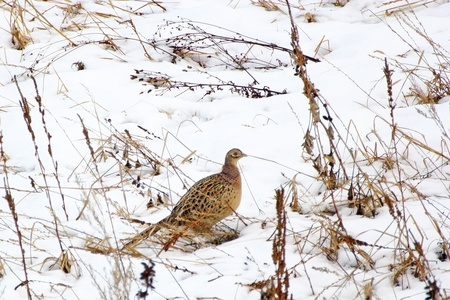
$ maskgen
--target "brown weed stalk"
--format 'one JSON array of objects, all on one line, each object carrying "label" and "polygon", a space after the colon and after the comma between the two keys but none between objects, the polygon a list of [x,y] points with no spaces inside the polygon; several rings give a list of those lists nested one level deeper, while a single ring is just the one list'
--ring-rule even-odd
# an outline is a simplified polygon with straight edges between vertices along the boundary
[{"label": "brown weed stalk", "polygon": [[[335,142],[335,129],[332,118],[325,102],[321,98],[317,89],[309,78],[306,67],[307,59],[303,53],[300,46],[298,30],[293,17],[290,5],[288,0],[286,0],[291,24],[291,44],[293,48],[291,56],[296,67],[296,75],[298,75],[304,84],[303,92],[309,102],[309,110],[312,122],[306,132],[302,146],[305,152],[312,156],[314,155],[314,148],[317,144],[319,151],[319,155],[311,159],[313,166],[319,174],[319,177],[329,190],[335,189],[341,185],[339,182],[339,172],[342,172],[343,180],[349,179]],[[329,148],[328,152],[325,150],[319,134],[321,131],[325,134]],[[320,108],[321,104],[326,114],[323,118],[328,124],[325,123],[320,116]],[[336,164],[340,171],[335,170]]]},{"label": "brown weed stalk", "polygon": [[274,236],[272,258],[274,262],[276,269],[274,277],[275,284],[274,287],[274,299],[284,300],[288,300],[289,276],[286,265],[286,212],[284,208],[284,188],[276,189],[276,194],[275,196],[276,200],[277,222],[276,233]]},{"label": "brown weed stalk", "polygon": [[[54,220],[55,231],[56,235],[61,251],[63,253],[63,248],[62,243],[59,232],[59,222],[55,212],[53,208],[52,198],[48,187],[49,187],[45,170],[41,157],[34,130],[31,124],[32,122],[29,103],[23,94],[17,80],[14,76],[14,81],[20,95],[20,106],[22,110],[23,114],[23,118],[26,124],[28,132],[30,133],[33,144],[34,144],[35,156],[38,162],[45,185],[45,188],[44,188],[49,205],[51,214]],[[45,128],[47,134],[48,140],[50,137],[47,130]],[[51,148],[49,148],[49,152],[51,156]],[[42,117],[44,112],[41,112]],[[40,102],[40,96],[39,99]]]},{"label": "brown weed stalk", "polygon": [[[7,162],[7,156],[4,151],[3,144],[3,136],[4,135],[0,134],[0,156],[2,163],[3,171],[5,176],[4,180],[5,198],[7,202],[12,215],[18,239],[19,246],[21,254],[22,264],[25,280],[20,283],[16,288],[20,286],[25,286],[27,293],[27,298],[30,300],[32,299],[28,276],[27,265],[25,255],[25,250],[23,246],[22,234],[20,229],[18,217],[14,200],[12,196],[10,187],[9,182]],[[0,279],[3,275],[0,268]]]},{"label": "brown weed stalk", "polygon": [[31,76],[35,89],[35,99],[38,105],[38,109],[41,116],[41,120],[45,134],[47,138],[48,143],[47,148],[48,153],[53,165],[54,170],[53,174],[57,183],[58,188],[62,203],[62,208],[65,214],[66,220],[70,220],[69,219],[66,209],[64,193],[62,191],[60,180],[59,178],[58,165],[53,156],[53,152],[51,140],[52,137],[48,129],[47,124],[45,118],[45,109],[42,103],[42,99],[40,95],[35,77],[32,74]]}]

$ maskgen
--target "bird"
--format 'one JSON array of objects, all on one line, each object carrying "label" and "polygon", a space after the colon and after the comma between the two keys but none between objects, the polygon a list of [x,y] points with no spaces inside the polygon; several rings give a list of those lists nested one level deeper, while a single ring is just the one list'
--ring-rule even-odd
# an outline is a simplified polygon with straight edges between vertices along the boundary
[{"label": "bird", "polygon": [[[198,233],[207,233],[217,223],[223,219],[234,213],[240,204],[242,191],[241,186],[241,177],[237,164],[238,160],[247,155],[237,148],[233,148],[227,152],[221,172],[206,177],[196,182],[180,199],[170,214],[159,222],[151,225],[146,229],[139,233],[123,246],[123,249],[132,249],[143,240],[153,235],[161,229],[166,228],[183,227],[180,232],[190,229]],[[180,233],[177,238],[183,234]],[[165,251],[168,248],[166,244]]]}]

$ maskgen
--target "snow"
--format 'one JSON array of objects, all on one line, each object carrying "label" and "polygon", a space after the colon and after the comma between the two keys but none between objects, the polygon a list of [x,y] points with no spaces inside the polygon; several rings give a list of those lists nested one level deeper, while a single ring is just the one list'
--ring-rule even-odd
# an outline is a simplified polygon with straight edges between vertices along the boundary
[{"label": "snow", "polygon": [[[191,45],[195,51],[173,55],[173,46],[184,46],[193,40],[179,40],[188,32],[276,45],[291,50],[291,23],[285,3],[274,1],[280,10],[267,11],[255,1],[158,1],[165,10],[149,1],[90,1],[68,2],[44,1],[4,1],[0,21],[0,117],[3,194],[12,193],[21,233],[29,288],[33,299],[137,299],[136,293],[143,287],[140,277],[144,263],[154,262],[155,277],[148,299],[261,299],[261,291],[250,286],[276,275],[272,252],[277,223],[274,190],[284,187],[286,198],[286,265],[289,276],[289,294],[295,299],[365,299],[364,289],[371,283],[372,299],[425,299],[427,280],[436,281],[442,297],[449,296],[450,262],[438,257],[449,236],[449,94],[434,105],[420,104],[410,95],[412,83],[426,89],[426,81],[434,79],[430,69],[441,70],[448,83],[450,3],[446,0],[414,1],[349,0],[343,7],[332,4],[337,1],[304,0],[291,3],[303,53],[321,60],[306,64],[309,79],[320,92],[320,117],[327,115],[324,102],[333,121],[337,151],[349,180],[345,179],[337,161],[334,171],[339,171],[341,187],[330,191],[319,178],[312,161],[319,155],[319,140],[326,155],[330,152],[325,130],[312,124],[309,104],[288,52],[244,43],[216,43],[206,39]],[[214,229],[221,232],[240,231],[237,238],[215,245],[208,236],[182,239],[166,252],[155,236],[137,247],[141,257],[119,251],[124,241],[147,227],[131,220],[153,223],[163,218],[193,182],[220,170],[226,152],[236,146],[250,156],[238,161],[243,178],[243,196],[239,210]],[[25,276],[17,229],[7,200],[0,201],[0,299],[27,299]],[[17,14],[17,7],[22,7],[29,42],[22,51],[11,40],[11,15]],[[358,216],[356,207],[347,200],[350,183],[372,197],[374,210]],[[231,83],[280,92],[270,97],[248,98],[225,85]],[[385,57],[392,71],[394,114],[392,122],[383,68]],[[414,275],[418,265],[409,265],[393,284],[393,278],[408,256],[419,260],[427,275],[426,281]],[[311,127],[315,145],[313,157],[301,148],[307,131]],[[21,92],[28,102],[34,141],[23,117]],[[59,269],[62,250],[69,254],[71,269],[67,274]],[[289,208],[294,186],[303,212],[298,213]],[[204,85],[200,87],[166,89],[168,81]],[[333,256],[330,236],[334,231],[341,240]],[[155,205],[158,194],[165,203],[147,208],[150,198]],[[210,91],[208,84],[224,84],[223,89]],[[305,14],[311,12],[316,22],[306,23]],[[247,59],[244,72],[235,61]],[[35,98],[38,93],[42,99],[43,115]],[[140,79],[159,78],[153,85]],[[398,133],[392,140],[393,122]],[[389,169],[389,158],[394,159],[394,167]],[[413,247],[420,244],[423,256]],[[344,242],[349,236],[359,242]],[[83,129],[88,130],[88,146]]]}]

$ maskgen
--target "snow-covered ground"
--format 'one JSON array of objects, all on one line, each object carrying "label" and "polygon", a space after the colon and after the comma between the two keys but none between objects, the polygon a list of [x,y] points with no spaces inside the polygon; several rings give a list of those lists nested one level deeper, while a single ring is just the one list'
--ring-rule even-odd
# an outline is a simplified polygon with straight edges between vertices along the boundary
[{"label": "snow-covered ground", "polygon": [[[0,201],[0,299],[135,299],[144,286],[140,278],[144,263],[154,265],[153,287],[146,299],[262,299],[271,299],[269,279],[278,277],[272,255],[277,224],[275,189],[285,188],[286,233],[285,260],[289,283],[288,293],[294,299],[425,299],[431,281],[441,297],[450,297],[450,279],[447,242],[450,236],[449,97],[450,3],[446,0],[391,1],[369,0],[332,1],[307,0],[291,1],[292,15],[298,29],[302,53],[320,60],[306,63],[307,76],[319,93],[316,100],[320,123],[313,121],[309,99],[305,96],[303,80],[297,75],[291,42],[291,20],[285,2],[271,1],[83,1],[29,1],[19,0],[0,3],[0,110],[2,190],[4,200]],[[196,180],[220,171],[226,151],[237,147],[250,156],[238,161],[243,178],[243,197],[237,213],[218,224],[213,236],[181,239],[173,247],[160,253],[162,243],[156,236],[140,244],[132,254],[119,251],[125,240],[147,227],[136,220],[153,223],[168,215],[173,205]],[[415,95],[426,94],[428,89],[437,94],[436,104],[421,104]],[[210,241],[236,228],[239,237],[215,245]],[[393,99],[390,103],[385,73],[385,58],[391,71]],[[328,188],[331,162],[336,179],[333,188]],[[313,147],[309,154],[304,140],[309,131]],[[299,200],[300,212],[289,207],[294,198]],[[71,269],[61,270],[68,263]]]}]

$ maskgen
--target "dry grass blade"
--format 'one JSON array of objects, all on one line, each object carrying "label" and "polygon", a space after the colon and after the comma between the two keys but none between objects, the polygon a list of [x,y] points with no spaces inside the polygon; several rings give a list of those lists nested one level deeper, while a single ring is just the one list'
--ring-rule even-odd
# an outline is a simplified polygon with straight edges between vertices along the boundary
[{"label": "dry grass blade", "polygon": [[281,11],[277,4],[275,3],[271,0],[260,0],[254,1],[256,0],[251,0],[252,5],[256,5],[264,8],[265,10],[270,11]]},{"label": "dry grass blade", "polygon": [[[394,14],[403,12],[407,11],[411,11],[415,8],[421,7],[422,6],[427,7],[429,4],[438,2],[436,1],[438,0],[422,0],[410,1],[406,1],[407,3],[403,3],[406,2],[402,0],[396,0],[392,1],[388,1],[382,4],[382,6],[384,9],[383,11],[375,13],[370,16],[379,16],[383,15],[390,16]],[[395,4],[398,3],[400,4]]]},{"label": "dry grass blade", "polygon": [[70,274],[73,270],[75,273],[75,277],[77,278],[81,277],[81,275],[78,264],[69,250],[63,250],[58,258],[53,257],[49,257],[43,260],[41,267],[41,271],[44,266],[44,265],[48,263],[53,262],[48,268],[48,270],[53,270],[58,269],[62,271],[67,274]]},{"label": "dry grass blade", "polygon": [[296,174],[289,183],[289,187],[290,189],[288,194],[288,198],[290,194],[291,200],[290,206],[293,212],[302,213],[302,208],[299,202],[299,199],[297,185],[296,180],[297,174]]},{"label": "dry grass blade", "polygon": [[368,283],[364,285],[364,292],[363,299],[368,300],[372,300],[373,294],[373,283],[374,279],[372,278]]},{"label": "dry grass blade", "polygon": [[37,7],[36,9],[35,3],[29,0],[26,0],[27,6],[32,8],[31,9],[33,10],[34,14],[30,11],[26,11],[29,13],[42,23],[47,30],[51,29],[55,31],[65,39],[73,46],[76,46],[76,43],[74,42],[65,34],[58,28],[51,23]]},{"label": "dry grass blade", "polygon": [[10,18],[9,22],[10,26],[11,41],[14,46],[19,50],[24,50],[27,45],[32,41],[30,32],[26,26],[25,15],[26,11],[20,4],[18,0],[15,0],[10,6]]},{"label": "dry grass blade", "polygon": [[3,260],[0,256],[0,279],[4,277],[6,273],[5,271],[5,267],[3,261]]},{"label": "dry grass blade", "polygon": [[92,237],[88,237],[85,242],[85,248],[91,252],[97,254],[111,255],[117,251],[118,250],[110,246],[106,238],[102,239],[100,239]]}]

